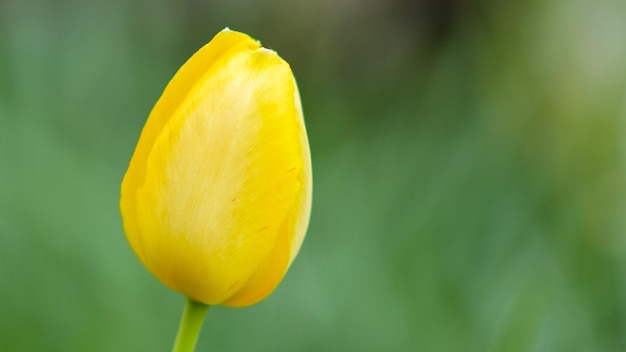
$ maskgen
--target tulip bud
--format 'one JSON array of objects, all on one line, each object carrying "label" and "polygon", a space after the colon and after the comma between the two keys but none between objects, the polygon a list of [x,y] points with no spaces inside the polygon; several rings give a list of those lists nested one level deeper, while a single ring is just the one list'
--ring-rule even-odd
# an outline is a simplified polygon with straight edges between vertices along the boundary
[{"label": "tulip bud", "polygon": [[273,51],[265,48],[245,34],[224,29],[187,61],[171,80],[148,117],[122,183],[120,204],[125,233],[132,248],[146,268],[167,286],[193,300],[209,305],[240,307],[257,303],[273,292],[297,254],[304,238],[310,215],[312,186],[310,154],[298,90],[289,65]]}]

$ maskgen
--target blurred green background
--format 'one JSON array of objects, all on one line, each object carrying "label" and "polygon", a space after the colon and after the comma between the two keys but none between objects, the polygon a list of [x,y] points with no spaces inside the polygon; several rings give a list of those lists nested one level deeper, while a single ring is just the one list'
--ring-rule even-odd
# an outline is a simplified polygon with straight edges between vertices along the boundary
[{"label": "blurred green background", "polygon": [[181,296],[166,289],[142,267],[124,238],[118,207],[119,185],[146,117],[171,76],[188,57],[225,26],[248,33],[279,52],[291,64],[300,85],[314,162],[314,203],[311,226],[300,255],[275,293],[262,303],[246,309],[211,308],[197,350],[205,351],[626,351],[626,1],[618,0],[479,1],[475,0],[371,0],[157,1],[1,0],[0,5],[0,351],[170,351],[184,302]]}]

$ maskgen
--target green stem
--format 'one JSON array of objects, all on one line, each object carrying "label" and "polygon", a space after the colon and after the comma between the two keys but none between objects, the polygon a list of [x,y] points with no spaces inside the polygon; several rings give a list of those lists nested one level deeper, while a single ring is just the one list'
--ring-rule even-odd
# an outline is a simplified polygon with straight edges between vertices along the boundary
[{"label": "green stem", "polygon": [[180,324],[174,347],[172,352],[193,352],[207,311],[209,306],[205,304],[197,302],[187,298],[182,318]]}]

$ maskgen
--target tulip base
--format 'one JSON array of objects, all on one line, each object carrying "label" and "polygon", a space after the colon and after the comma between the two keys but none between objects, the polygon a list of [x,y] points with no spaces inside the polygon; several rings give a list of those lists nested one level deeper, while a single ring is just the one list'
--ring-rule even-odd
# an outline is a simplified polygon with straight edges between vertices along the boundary
[{"label": "tulip base", "polygon": [[181,320],[174,347],[172,352],[193,352],[206,314],[209,306],[205,304],[191,300],[192,299],[187,298],[183,314]]}]

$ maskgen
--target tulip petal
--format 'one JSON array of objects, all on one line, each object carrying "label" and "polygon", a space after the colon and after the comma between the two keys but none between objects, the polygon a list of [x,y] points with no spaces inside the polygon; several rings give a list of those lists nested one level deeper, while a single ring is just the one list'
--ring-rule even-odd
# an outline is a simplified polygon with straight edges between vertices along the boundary
[{"label": "tulip petal", "polygon": [[144,182],[147,157],[157,138],[172,115],[201,77],[220,60],[228,57],[230,53],[247,49],[250,50],[258,48],[260,44],[244,34],[226,29],[219,33],[206,45],[197,52],[181,67],[165,89],[163,94],[152,111],[142,131],[140,138],[126,174],[122,183],[120,206],[126,235],[131,246],[145,266],[144,254],[140,243],[136,218],[136,191]]},{"label": "tulip petal", "polygon": [[289,267],[297,255],[304,240],[309,223],[312,204],[312,171],[310,151],[304,120],[300,96],[297,85],[294,78],[294,100],[298,115],[298,119],[300,127],[300,138],[303,142],[301,152],[303,162],[303,166],[298,176],[301,181],[302,190],[297,201],[297,208],[299,211],[293,219],[294,223],[294,230],[290,232],[292,237],[290,242],[291,250],[289,263]]},{"label": "tulip petal", "polygon": [[290,230],[289,225],[293,225],[291,218],[283,224],[275,246],[258,269],[241,288],[235,287],[232,289],[236,293],[221,304],[230,307],[241,307],[251,305],[260,301],[272,293],[285,274],[289,264],[290,258]]},{"label": "tulip petal", "polygon": [[[271,254],[283,247],[286,239],[291,247],[294,239],[279,236],[288,216],[295,210],[299,213],[303,181],[299,178],[306,163],[302,155],[307,143],[303,129],[299,107],[294,104],[295,85],[288,65],[272,51],[265,49],[238,48],[222,55],[177,104],[152,146],[147,160],[143,185],[138,190],[136,203],[138,232],[146,266],[169,287],[203,303],[218,304],[228,299],[268,261],[276,260],[281,279],[286,268],[285,259],[271,258]],[[168,110],[168,105],[158,105],[154,108]]]},{"label": "tulip petal", "polygon": [[248,281],[231,297],[221,305],[232,307],[241,307],[254,304],[262,300],[272,293],[286,273],[288,268],[296,257],[304,239],[308,225],[312,198],[312,178],[311,165],[308,142],[306,135],[299,94],[294,81],[295,93],[294,101],[298,112],[298,118],[301,129],[301,138],[304,142],[302,146],[301,154],[303,161],[302,168],[297,177],[301,185],[301,189],[292,212],[283,225],[276,245],[265,261]]}]

